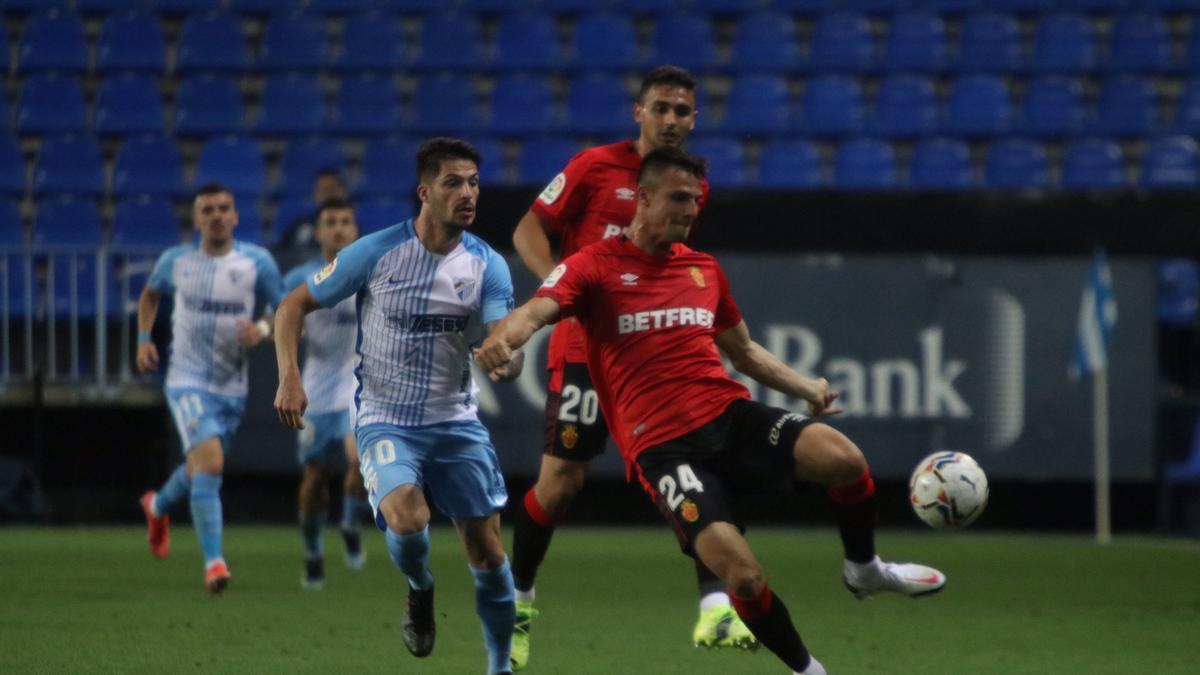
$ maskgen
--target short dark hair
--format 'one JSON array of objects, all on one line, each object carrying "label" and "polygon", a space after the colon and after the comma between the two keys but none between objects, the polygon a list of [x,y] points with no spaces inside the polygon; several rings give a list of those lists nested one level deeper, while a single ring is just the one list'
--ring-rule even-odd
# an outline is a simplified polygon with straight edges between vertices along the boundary
[{"label": "short dark hair", "polygon": [[318,170],[314,176],[314,180],[324,177],[329,176],[336,178],[339,182],[343,182],[341,172],[337,167],[331,166],[323,166]]},{"label": "short dark hair", "polygon": [[436,137],[424,141],[417,150],[416,157],[416,163],[417,177],[420,182],[436,177],[440,170],[442,162],[450,160],[463,159],[473,161],[478,169],[482,160],[480,153],[469,143],[461,139],[446,137]]},{"label": "short dark hair", "polygon": [[211,182],[202,185],[194,191],[193,200],[202,196],[207,196],[224,193],[227,193],[233,196],[233,192],[223,184],[215,182]]},{"label": "short dark hair", "polygon": [[669,65],[662,65],[652,70],[644,76],[638,94],[638,101],[641,101],[651,88],[658,85],[665,85],[681,87],[689,91],[695,92],[695,81],[688,71],[680,67]]},{"label": "short dark hair", "polygon": [[678,147],[670,146],[662,146],[652,150],[644,156],[638,174],[637,181],[639,185],[651,184],[668,168],[678,168],[692,175],[698,179],[702,179],[706,176],[707,164],[703,158],[691,155]]},{"label": "short dark hair", "polygon": [[348,199],[338,198],[331,198],[323,201],[319,204],[316,214],[316,219],[319,221],[324,212],[328,210],[354,210],[354,205]]}]

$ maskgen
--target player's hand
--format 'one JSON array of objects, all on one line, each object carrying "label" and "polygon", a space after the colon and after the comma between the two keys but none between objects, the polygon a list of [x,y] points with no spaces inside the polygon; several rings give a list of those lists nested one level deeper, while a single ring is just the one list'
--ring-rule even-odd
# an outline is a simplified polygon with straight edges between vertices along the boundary
[{"label": "player's hand", "polygon": [[238,342],[244,348],[249,349],[255,346],[264,339],[264,335],[256,323],[245,321],[238,323],[237,329],[238,331]]},{"label": "player's hand", "polygon": [[138,343],[137,350],[136,362],[138,370],[143,373],[157,372],[159,359],[156,347],[154,343],[149,341]]},{"label": "player's hand", "polygon": [[492,373],[506,366],[512,360],[513,350],[506,342],[493,334],[487,338],[481,346],[474,350],[476,360],[484,370],[489,372],[489,377],[494,380]]},{"label": "player's hand", "polygon": [[293,378],[285,378],[280,382],[275,399],[274,405],[278,416],[282,424],[289,428],[299,430],[305,428],[303,417],[308,405],[306,394],[301,383]]},{"label": "player's hand", "polygon": [[819,378],[814,381],[813,390],[807,400],[810,417],[817,417],[835,415],[844,412],[843,408],[833,406],[839,396],[838,392],[830,389],[828,381],[824,378]]}]

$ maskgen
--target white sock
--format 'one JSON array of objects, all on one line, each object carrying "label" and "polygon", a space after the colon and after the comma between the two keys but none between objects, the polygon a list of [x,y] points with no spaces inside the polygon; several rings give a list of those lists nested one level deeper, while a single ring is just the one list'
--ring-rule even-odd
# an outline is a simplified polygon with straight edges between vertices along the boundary
[{"label": "white sock", "polygon": [[517,589],[515,591],[515,598],[516,602],[534,603],[535,598],[535,589],[531,587],[529,591],[524,591]]},{"label": "white sock", "polygon": [[822,665],[810,654],[810,663],[806,669],[799,672],[793,671],[793,675],[826,675],[826,671]]},{"label": "white sock", "polygon": [[731,603],[729,596],[723,591],[718,591],[705,594],[700,600],[699,611],[704,612],[714,607],[725,606],[729,606]]}]

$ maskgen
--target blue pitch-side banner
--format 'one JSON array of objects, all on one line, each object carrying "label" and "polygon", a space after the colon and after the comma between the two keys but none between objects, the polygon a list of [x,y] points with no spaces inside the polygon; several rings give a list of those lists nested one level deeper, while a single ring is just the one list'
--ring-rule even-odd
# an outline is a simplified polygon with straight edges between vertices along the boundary
[{"label": "blue pitch-side banner", "polygon": [[[877,477],[905,479],[917,460],[934,449],[951,448],[972,452],[994,479],[1090,479],[1092,468],[1090,383],[1070,380],[1067,367],[1075,347],[1080,280],[1088,274],[1089,259],[954,259],[917,257],[759,256],[719,255],[754,339],[796,369],[830,379],[847,411],[833,422],[863,448]],[[1122,319],[1112,334],[1108,352],[1112,393],[1112,475],[1119,480],[1151,480],[1154,472],[1153,431],[1155,346],[1154,277],[1150,261],[1112,261],[1113,287]],[[495,384],[479,376],[481,409],[508,474],[536,476],[543,434],[545,331],[532,339],[525,375],[514,384]],[[275,387],[273,357],[258,353],[252,379],[252,401],[229,468],[238,472],[294,472],[295,454],[291,436],[278,426],[270,407]],[[510,260],[519,303],[527,299],[537,285],[514,256]],[[802,412],[803,404],[746,381],[756,399]],[[594,464],[594,473],[615,477],[624,473],[614,448]]]}]

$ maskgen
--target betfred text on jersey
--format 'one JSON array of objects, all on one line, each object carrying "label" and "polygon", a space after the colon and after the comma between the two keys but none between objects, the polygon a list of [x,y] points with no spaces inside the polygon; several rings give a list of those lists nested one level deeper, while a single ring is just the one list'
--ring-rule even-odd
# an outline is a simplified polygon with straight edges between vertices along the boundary
[{"label": "betfred text on jersey", "polygon": [[713,327],[715,317],[712,311],[697,307],[676,307],[645,311],[628,314],[622,314],[618,316],[618,333],[623,335],[629,333],[691,325],[709,328]]}]

